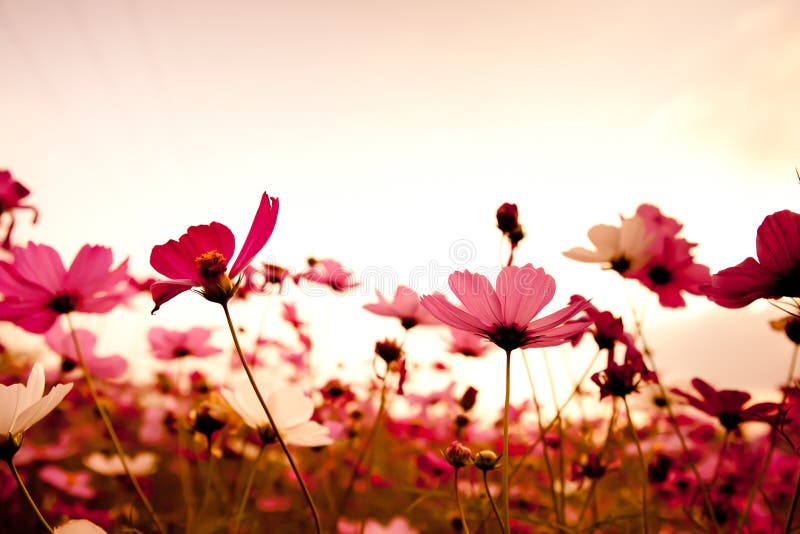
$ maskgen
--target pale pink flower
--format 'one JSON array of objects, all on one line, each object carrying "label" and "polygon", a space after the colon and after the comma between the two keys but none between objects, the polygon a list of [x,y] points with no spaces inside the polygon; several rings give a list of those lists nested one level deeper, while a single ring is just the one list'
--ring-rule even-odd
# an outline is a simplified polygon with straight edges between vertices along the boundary
[{"label": "pale pink flower", "polygon": [[[99,356],[94,353],[97,337],[87,329],[76,329],[75,332],[86,366],[91,374],[96,377],[109,379],[121,377],[128,369],[128,361],[119,355]],[[62,369],[74,368],[79,362],[74,342],[70,333],[65,331],[59,323],[55,323],[45,335],[47,346],[63,358]]]},{"label": "pale pink flower", "polygon": [[9,452],[12,456],[21,445],[23,433],[49,413],[58,405],[72,388],[73,384],[59,384],[53,387],[48,394],[44,396],[45,378],[42,366],[37,362],[33,367],[28,378],[27,385],[17,383],[10,386],[0,385],[0,452],[4,456]]},{"label": "pale pink flower", "polygon": [[581,247],[576,247],[562,253],[565,257],[581,262],[600,263],[624,275],[638,270],[646,264],[650,257],[649,247],[654,237],[648,234],[645,221],[640,215],[622,220],[620,227],[602,224],[594,226],[588,231],[588,237],[597,250],[591,250]]},{"label": "pale pink flower", "polygon": [[68,521],[62,525],[59,526],[54,529],[54,534],[107,534],[106,530],[105,530],[91,521],[83,519],[74,519]]},{"label": "pale pink flower", "polygon": [[401,517],[395,517],[386,526],[372,519],[368,519],[362,529],[360,521],[356,522],[349,522],[344,519],[340,519],[337,526],[338,534],[359,534],[362,532],[365,534],[417,534],[419,531],[411,526],[405,518]]},{"label": "pale pink flower", "polygon": [[337,292],[343,292],[347,290],[358,286],[359,282],[355,281],[353,272],[344,268],[338,261],[331,259],[324,259],[320,260],[312,258],[308,259],[309,268],[305,271],[294,276],[295,283],[299,283],[299,279],[306,279],[312,282],[328,286],[333,290]]},{"label": "pale pink flower", "polygon": [[[306,447],[329,445],[333,443],[328,428],[312,420],[314,409],[314,402],[298,388],[289,386],[275,389],[273,380],[267,375],[261,374],[256,376],[256,383],[278,428],[274,429],[279,432],[287,444]],[[221,392],[224,399],[242,419],[247,426],[261,432],[270,425],[269,420],[257,397],[252,385],[245,377],[238,377],[233,384],[233,389],[223,388]]]},{"label": "pale pink flower", "polygon": [[483,355],[489,350],[490,346],[484,337],[471,332],[458,329],[459,328],[449,327],[451,336],[451,340],[448,346],[448,351],[454,354],[461,354],[468,357],[479,357]]},{"label": "pale pink flower", "polygon": [[229,270],[228,265],[233,256],[235,248],[235,237],[228,227],[217,222],[206,225],[192,226],[177,241],[171,240],[152,249],[150,259],[151,267],[170,280],[155,282],[150,288],[155,305],[153,313],[163,304],[178,295],[194,287],[200,287],[199,293],[212,302],[224,304],[236,293],[238,282],[234,283],[231,279],[236,278],[250,263],[258,252],[265,246],[275,227],[279,209],[279,200],[264,193],[248,234],[238,256]]},{"label": "pale pink flower", "polygon": [[205,357],[219,353],[221,349],[210,344],[211,330],[201,327],[194,327],[185,331],[174,330],[158,327],[152,327],[148,333],[148,338],[153,354],[157,359],[166,360],[180,359],[188,356]]},{"label": "pale pink flower", "polygon": [[7,320],[33,333],[43,333],[51,327],[59,315],[72,312],[105,313],[124,301],[135,291],[128,283],[127,259],[112,271],[113,252],[107,247],[84,245],[79,251],[68,270],[66,270],[58,253],[52,247],[31,243],[24,247],[14,247],[12,251],[14,258],[13,263],[0,262],[0,292],[5,298],[0,304],[0,320]]},{"label": "pale pink flower", "polygon": [[417,325],[432,325],[440,323],[432,314],[421,305],[418,294],[412,289],[402,285],[398,285],[393,300],[389,302],[380,292],[375,291],[379,302],[366,304],[363,306],[366,310],[381,316],[392,317],[399,319],[404,328],[409,329]]},{"label": "pale pink flower", "polygon": [[503,268],[497,278],[495,290],[485,276],[467,271],[458,271],[451,274],[448,281],[451,289],[465,307],[457,307],[440,294],[421,297],[422,305],[441,321],[455,328],[467,331],[488,339],[504,350],[509,351],[520,348],[550,347],[564,343],[589,325],[588,321],[566,322],[587,307],[589,303],[585,300],[572,302],[565,308],[539,319],[533,319],[553,298],[555,291],[555,280],[541,268],[528,264],[520,268],[514,265]]},{"label": "pale pink flower", "polygon": [[[83,459],[83,463],[86,467],[95,472],[105,476],[124,476],[126,473],[123,465],[118,455],[114,454],[110,455],[106,455],[98,452],[93,452]],[[128,468],[132,474],[138,477],[153,474],[157,469],[158,458],[154,453],[148,452],[137,453],[133,458],[126,455],[125,457]]]},{"label": "pale pink flower", "polygon": [[91,474],[85,471],[67,471],[55,465],[48,465],[41,468],[38,472],[38,478],[43,481],[71,496],[84,499],[93,499],[97,493],[96,489],[91,486]]}]

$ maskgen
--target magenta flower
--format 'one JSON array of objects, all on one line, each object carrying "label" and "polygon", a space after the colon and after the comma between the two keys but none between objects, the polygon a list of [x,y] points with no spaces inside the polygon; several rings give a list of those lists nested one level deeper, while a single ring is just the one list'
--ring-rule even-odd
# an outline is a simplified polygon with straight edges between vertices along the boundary
[{"label": "magenta flower", "polygon": [[671,389],[673,393],[686,399],[691,406],[711,416],[716,417],[724,428],[729,431],[737,429],[744,421],[758,421],[772,423],[776,422],[781,405],[770,402],[758,403],[745,408],[744,406],[752,396],[747,392],[735,390],[717,390],[701,379],[696,377],[691,382],[696,391],[702,395],[698,398],[683,392],[676,388]]},{"label": "magenta flower", "polygon": [[783,210],[767,216],[758,228],[756,242],[756,249],[758,260],[749,257],[737,265],[720,271],[712,277],[710,285],[704,288],[705,293],[710,300],[724,307],[733,308],[743,307],[760,298],[800,297],[800,215],[787,210]]},{"label": "magenta flower", "polygon": [[159,327],[152,327],[148,333],[148,338],[152,351],[157,359],[164,360],[171,360],[183,358],[189,356],[204,357],[219,353],[220,349],[209,344],[211,329],[200,327],[194,327],[186,331],[170,330]]},{"label": "magenta flower", "polygon": [[318,260],[310,257],[307,261],[310,267],[307,270],[294,276],[294,281],[297,285],[301,279],[306,279],[317,284],[326,285],[336,292],[343,292],[347,290],[358,286],[359,282],[355,281],[352,271],[345,269],[341,263],[332,259],[328,259]]},{"label": "magenta flower", "polygon": [[150,258],[151,267],[170,280],[156,282],[150,287],[155,306],[152,312],[174,297],[194,287],[202,287],[198,292],[210,301],[225,304],[236,292],[239,281],[232,282],[250,263],[257,253],[264,247],[272,233],[278,216],[279,202],[277,198],[269,197],[264,193],[249,232],[235,261],[229,270],[228,266],[235,249],[235,236],[228,227],[217,222],[213,222],[207,225],[191,226],[178,241],[170,240],[164,244],[153,247]]},{"label": "magenta flower", "polygon": [[[92,375],[101,378],[118,378],[128,370],[128,361],[119,355],[103,356],[95,355],[95,349],[97,338],[91,331],[84,329],[76,329],[75,333],[87,368]],[[67,372],[73,369],[78,365],[79,361],[71,334],[63,329],[60,324],[57,323],[45,333],[45,340],[49,348],[62,357],[62,370]]]},{"label": "magenta flower", "polygon": [[430,325],[439,324],[439,322],[428,310],[421,306],[418,294],[412,289],[403,285],[399,285],[396,290],[392,302],[388,301],[381,293],[376,291],[378,303],[364,304],[364,309],[378,315],[398,318],[405,329],[409,329],[417,325]]},{"label": "magenta flower", "polygon": [[0,262],[0,292],[5,296],[0,305],[0,320],[10,321],[30,332],[43,333],[53,325],[59,315],[72,312],[105,313],[124,301],[135,291],[128,283],[127,260],[111,270],[113,259],[111,249],[105,247],[85,245],[79,251],[68,270],[66,270],[58,253],[49,246],[30,243],[25,247],[13,247],[13,263]]},{"label": "magenta flower", "polygon": [[15,180],[12,175],[8,170],[0,170],[0,214],[8,213],[10,217],[10,222],[1,246],[7,250],[11,250],[11,234],[15,224],[14,214],[12,210],[21,209],[28,209],[33,211],[34,215],[33,223],[37,223],[38,213],[35,207],[27,205],[21,203],[21,200],[28,196],[30,192],[25,186]]},{"label": "magenta flower", "polygon": [[484,355],[491,346],[484,337],[480,336],[468,331],[461,330],[457,328],[450,327],[450,332],[452,339],[448,347],[448,352],[455,354],[461,354],[468,357],[479,357]]},{"label": "magenta flower", "polygon": [[564,308],[540,319],[532,320],[553,298],[555,291],[555,280],[541,269],[528,264],[520,268],[514,265],[503,268],[496,279],[496,291],[485,276],[466,271],[451,273],[448,283],[465,308],[456,307],[440,294],[421,296],[421,304],[444,323],[456,328],[467,331],[488,339],[504,350],[509,351],[519,348],[547,347],[559,345],[566,342],[589,325],[589,321],[567,321],[590,305],[586,300],[576,301]]}]

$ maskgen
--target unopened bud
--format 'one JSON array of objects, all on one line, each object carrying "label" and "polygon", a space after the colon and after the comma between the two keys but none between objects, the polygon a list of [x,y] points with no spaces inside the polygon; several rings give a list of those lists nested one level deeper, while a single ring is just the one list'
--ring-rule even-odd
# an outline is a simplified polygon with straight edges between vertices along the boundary
[{"label": "unopened bud", "polygon": [[508,234],[515,230],[519,226],[518,219],[518,209],[516,204],[504,203],[498,209],[496,214],[498,227],[503,233]]},{"label": "unopened bud", "polygon": [[459,404],[464,411],[467,412],[471,410],[474,406],[476,402],[476,398],[478,393],[478,390],[471,386],[469,386],[459,401]]},{"label": "unopened bud", "polygon": [[497,468],[500,458],[497,454],[490,450],[483,450],[474,455],[473,460],[474,466],[483,471],[489,471]]},{"label": "unopened bud", "polygon": [[444,456],[447,462],[452,466],[456,468],[464,467],[465,466],[472,462],[472,453],[470,449],[458,441],[453,441],[444,452]]}]

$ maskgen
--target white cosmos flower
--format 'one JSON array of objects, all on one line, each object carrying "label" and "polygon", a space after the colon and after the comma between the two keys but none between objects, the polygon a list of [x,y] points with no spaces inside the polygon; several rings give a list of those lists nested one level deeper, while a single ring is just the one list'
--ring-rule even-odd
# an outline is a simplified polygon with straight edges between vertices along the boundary
[{"label": "white cosmos flower", "polygon": [[601,224],[592,227],[588,232],[589,239],[597,249],[593,251],[578,246],[562,253],[564,256],[577,261],[593,263],[606,263],[622,274],[628,272],[634,272],[644,266],[650,258],[647,250],[653,238],[653,235],[647,235],[645,224],[643,219],[639,215],[623,220],[620,227]]},{"label": "white cosmos flower", "polygon": [[49,413],[58,405],[72,388],[72,383],[55,385],[44,397],[45,378],[42,366],[37,362],[33,367],[28,378],[27,386],[19,383],[8,386],[0,385],[0,449],[4,448],[11,441],[16,448],[20,446],[23,433]]},{"label": "white cosmos flower", "polygon": [[[125,475],[125,471],[121,460],[117,454],[107,455],[97,452],[93,452],[83,459],[84,466],[104,476],[118,476]],[[137,454],[132,458],[125,454],[125,459],[129,469],[134,476],[143,476],[152,474],[156,471],[158,458],[154,453],[148,452],[142,452]]]},{"label": "white cosmos flower", "polygon": [[54,530],[54,534],[108,534],[105,530],[92,522],[84,519],[79,519],[75,520],[71,520],[62,525],[55,528]]},{"label": "white cosmos flower", "polygon": [[[328,428],[311,420],[314,410],[314,402],[298,388],[289,386],[270,391],[269,378],[262,375],[256,378],[256,382],[275,422],[278,431],[287,444],[310,447],[333,444]],[[222,396],[238,414],[246,425],[259,431],[269,426],[269,421],[250,383],[246,377],[239,376],[234,380],[233,389],[224,388],[221,392]]]}]

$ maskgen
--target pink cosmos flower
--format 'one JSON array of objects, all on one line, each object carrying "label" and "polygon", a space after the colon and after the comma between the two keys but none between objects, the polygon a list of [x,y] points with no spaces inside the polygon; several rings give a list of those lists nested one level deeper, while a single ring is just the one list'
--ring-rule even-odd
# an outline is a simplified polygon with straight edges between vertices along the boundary
[{"label": "pink cosmos flower", "polygon": [[91,486],[91,474],[85,471],[67,471],[55,465],[48,465],[41,468],[38,473],[38,478],[71,496],[84,499],[92,499],[98,492]]},{"label": "pink cosmos flower", "polygon": [[452,338],[447,349],[450,353],[457,354],[461,354],[468,357],[478,357],[482,356],[489,350],[490,346],[484,337],[468,331],[461,330],[457,328],[450,327],[450,333]]},{"label": "pink cosmos flower", "polygon": [[156,358],[162,360],[173,360],[189,356],[204,357],[219,353],[220,349],[209,344],[211,329],[200,327],[194,327],[186,331],[170,330],[159,327],[152,327],[148,333],[148,339],[152,350]]},{"label": "pink cosmos flower", "polygon": [[299,283],[302,278],[322,285],[326,285],[336,292],[343,292],[347,290],[358,286],[360,283],[353,279],[353,272],[344,268],[340,262],[332,259],[328,259],[318,260],[314,258],[308,258],[309,269],[294,276],[295,283]]},{"label": "pink cosmos flower", "polygon": [[29,195],[30,191],[23,185],[15,180],[12,175],[8,170],[0,170],[0,214],[8,213],[10,217],[10,222],[1,246],[7,250],[11,250],[11,234],[15,224],[14,214],[12,210],[19,209],[27,209],[32,210],[34,214],[33,223],[36,223],[38,216],[38,212],[35,207],[28,205],[24,205],[20,201]]},{"label": "pink cosmos flower", "polygon": [[409,329],[417,325],[430,325],[439,324],[439,322],[428,310],[421,306],[418,294],[412,289],[402,285],[398,285],[393,299],[390,303],[380,292],[376,291],[378,303],[364,304],[364,309],[378,315],[399,318],[404,329]]},{"label": "pink cosmos flower", "polygon": [[170,280],[156,282],[150,287],[155,306],[153,312],[157,311],[165,302],[194,287],[202,287],[198,292],[210,301],[225,304],[236,292],[238,284],[231,281],[247,267],[258,252],[265,246],[275,227],[279,209],[279,200],[264,193],[249,232],[235,261],[229,270],[228,266],[235,249],[235,236],[228,227],[214,221],[207,225],[191,226],[178,241],[170,240],[164,244],[153,247],[150,258],[151,267]]},{"label": "pink cosmos flower", "polygon": [[[94,351],[97,339],[93,333],[84,329],[76,329],[76,335],[87,367],[93,376],[101,378],[118,378],[128,370],[128,361],[119,355],[105,356],[97,356]],[[48,347],[63,358],[62,370],[70,372],[79,362],[74,343],[70,333],[65,331],[58,322],[44,335]]]},{"label": "pink cosmos flower", "polygon": [[68,270],[66,270],[58,253],[52,247],[31,243],[24,247],[16,247],[12,249],[14,263],[0,262],[0,292],[5,296],[0,305],[0,320],[10,321],[30,332],[43,333],[51,327],[60,314],[73,312],[106,313],[131,296],[133,290],[128,283],[127,260],[112,270],[113,252],[107,247],[84,245],[79,251]]},{"label": "pink cosmos flower", "polygon": [[767,216],[758,228],[756,242],[756,249],[758,260],[749,257],[737,265],[723,270],[713,276],[709,285],[704,288],[705,293],[710,300],[724,307],[733,308],[743,307],[760,298],[800,297],[800,215],[787,210],[783,210]]},{"label": "pink cosmos flower", "polygon": [[711,416],[716,417],[724,428],[729,431],[736,429],[745,421],[760,421],[770,423],[775,422],[781,408],[779,404],[768,402],[758,403],[745,408],[744,406],[752,396],[747,392],[735,390],[717,390],[701,379],[696,377],[691,383],[701,397],[695,397],[676,388],[671,389],[674,394],[682,396],[693,407]]},{"label": "pink cosmos flower", "polygon": [[451,289],[460,300],[464,308],[457,307],[440,294],[421,297],[422,305],[441,321],[453,327],[470,332],[490,340],[506,351],[522,348],[547,347],[559,345],[566,342],[589,325],[589,321],[567,321],[590,305],[586,300],[574,302],[562,309],[540,319],[532,320],[553,298],[555,291],[555,280],[541,269],[528,264],[520,268],[514,265],[503,268],[497,278],[495,290],[485,276],[467,271],[452,273],[448,280]]}]

